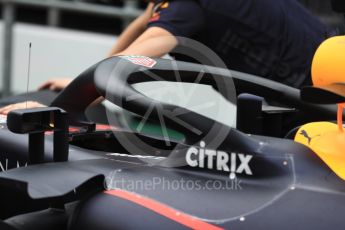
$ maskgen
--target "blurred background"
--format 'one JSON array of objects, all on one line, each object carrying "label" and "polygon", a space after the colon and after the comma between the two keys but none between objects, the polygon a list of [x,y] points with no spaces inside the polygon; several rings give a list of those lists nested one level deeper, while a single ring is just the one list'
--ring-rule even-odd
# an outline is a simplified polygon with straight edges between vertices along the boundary
[{"label": "blurred background", "polygon": [[[68,77],[75,77],[81,72],[93,64],[104,58],[112,45],[116,40],[116,36],[144,9],[146,4],[144,0],[0,0],[0,90],[2,96],[26,91],[28,66],[29,43],[32,43],[31,70],[29,89],[34,90],[43,82],[49,78]],[[343,16],[332,12],[329,0],[299,0],[304,4],[325,23],[344,32],[343,24],[344,20]]]}]

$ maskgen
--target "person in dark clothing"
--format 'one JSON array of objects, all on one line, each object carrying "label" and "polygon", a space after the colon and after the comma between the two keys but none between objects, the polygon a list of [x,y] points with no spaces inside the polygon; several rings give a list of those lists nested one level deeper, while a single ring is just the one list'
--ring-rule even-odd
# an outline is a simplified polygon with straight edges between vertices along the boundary
[{"label": "person in dark clothing", "polygon": [[[276,81],[298,88],[311,83],[310,76],[311,61],[318,46],[328,37],[332,35],[329,29],[308,11],[296,0],[156,0],[149,3],[145,12],[140,16],[122,33],[117,42],[111,50],[109,56],[122,55],[141,55],[151,57],[159,57],[172,52],[183,41],[183,37],[193,39],[209,47],[222,59],[229,69],[235,70],[264,77]],[[71,81],[64,79],[47,81],[40,89],[61,90]],[[10,108],[0,109],[0,113],[7,113]],[[176,54],[176,59],[183,59]],[[11,110],[18,107],[12,105]]]}]

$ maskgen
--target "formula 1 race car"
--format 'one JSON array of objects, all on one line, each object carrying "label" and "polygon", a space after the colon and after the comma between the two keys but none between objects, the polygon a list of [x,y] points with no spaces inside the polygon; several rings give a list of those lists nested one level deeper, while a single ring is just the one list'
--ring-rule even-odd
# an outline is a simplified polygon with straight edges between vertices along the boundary
[{"label": "formula 1 race car", "polygon": [[[345,229],[345,222],[341,219],[345,209],[343,204],[345,192],[343,151],[345,139],[342,121],[342,111],[345,101],[345,94],[342,77],[345,73],[340,61],[344,60],[344,52],[333,52],[345,47],[344,37],[336,37],[328,40],[321,46],[315,56],[313,64],[313,78],[314,86],[299,90],[265,79],[225,69],[190,63],[136,56],[113,57],[96,64],[83,73],[58,95],[50,107],[13,111],[1,121],[0,138],[0,167],[5,172],[0,173],[1,229],[100,229],[133,228],[198,229],[289,229],[294,228],[331,229]],[[133,84],[150,81],[178,81],[210,85],[230,102],[237,104],[237,122],[235,129],[185,108],[162,103],[143,94],[133,88]],[[112,114],[108,114],[109,124],[103,125],[94,123],[85,117],[84,112],[89,105],[100,96],[153,124],[157,123],[165,127],[162,135],[151,135],[115,125]],[[338,124],[318,121],[335,119],[338,113]],[[174,138],[168,129],[181,134],[183,138]],[[265,99],[271,106],[263,105]],[[177,72],[182,78],[175,79]],[[298,126],[308,121],[314,122]]]}]

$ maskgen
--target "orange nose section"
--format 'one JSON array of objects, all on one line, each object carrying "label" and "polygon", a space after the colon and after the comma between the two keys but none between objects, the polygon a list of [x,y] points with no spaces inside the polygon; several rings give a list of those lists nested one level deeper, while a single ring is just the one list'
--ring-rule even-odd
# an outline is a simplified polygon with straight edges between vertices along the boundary
[{"label": "orange nose section", "polygon": [[322,43],[315,53],[312,65],[312,79],[314,86],[321,86],[328,85],[334,83],[345,82],[345,36],[337,36],[329,39]]}]

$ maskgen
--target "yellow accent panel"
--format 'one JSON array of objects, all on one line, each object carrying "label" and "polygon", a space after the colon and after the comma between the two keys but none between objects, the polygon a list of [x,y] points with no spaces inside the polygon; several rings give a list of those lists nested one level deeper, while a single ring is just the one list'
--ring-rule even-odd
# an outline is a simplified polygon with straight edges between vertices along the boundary
[{"label": "yellow accent panel", "polygon": [[345,36],[337,36],[326,40],[320,45],[315,54],[312,65],[312,78],[314,86],[321,86],[339,82],[345,82],[345,67],[344,63],[345,57]]},{"label": "yellow accent panel", "polygon": [[331,169],[334,173],[344,180],[345,180],[345,132],[339,131],[337,124],[332,123],[328,122],[317,122],[313,123],[310,123],[303,126],[299,129],[295,137],[295,141],[304,145],[308,147],[314,151]]}]

